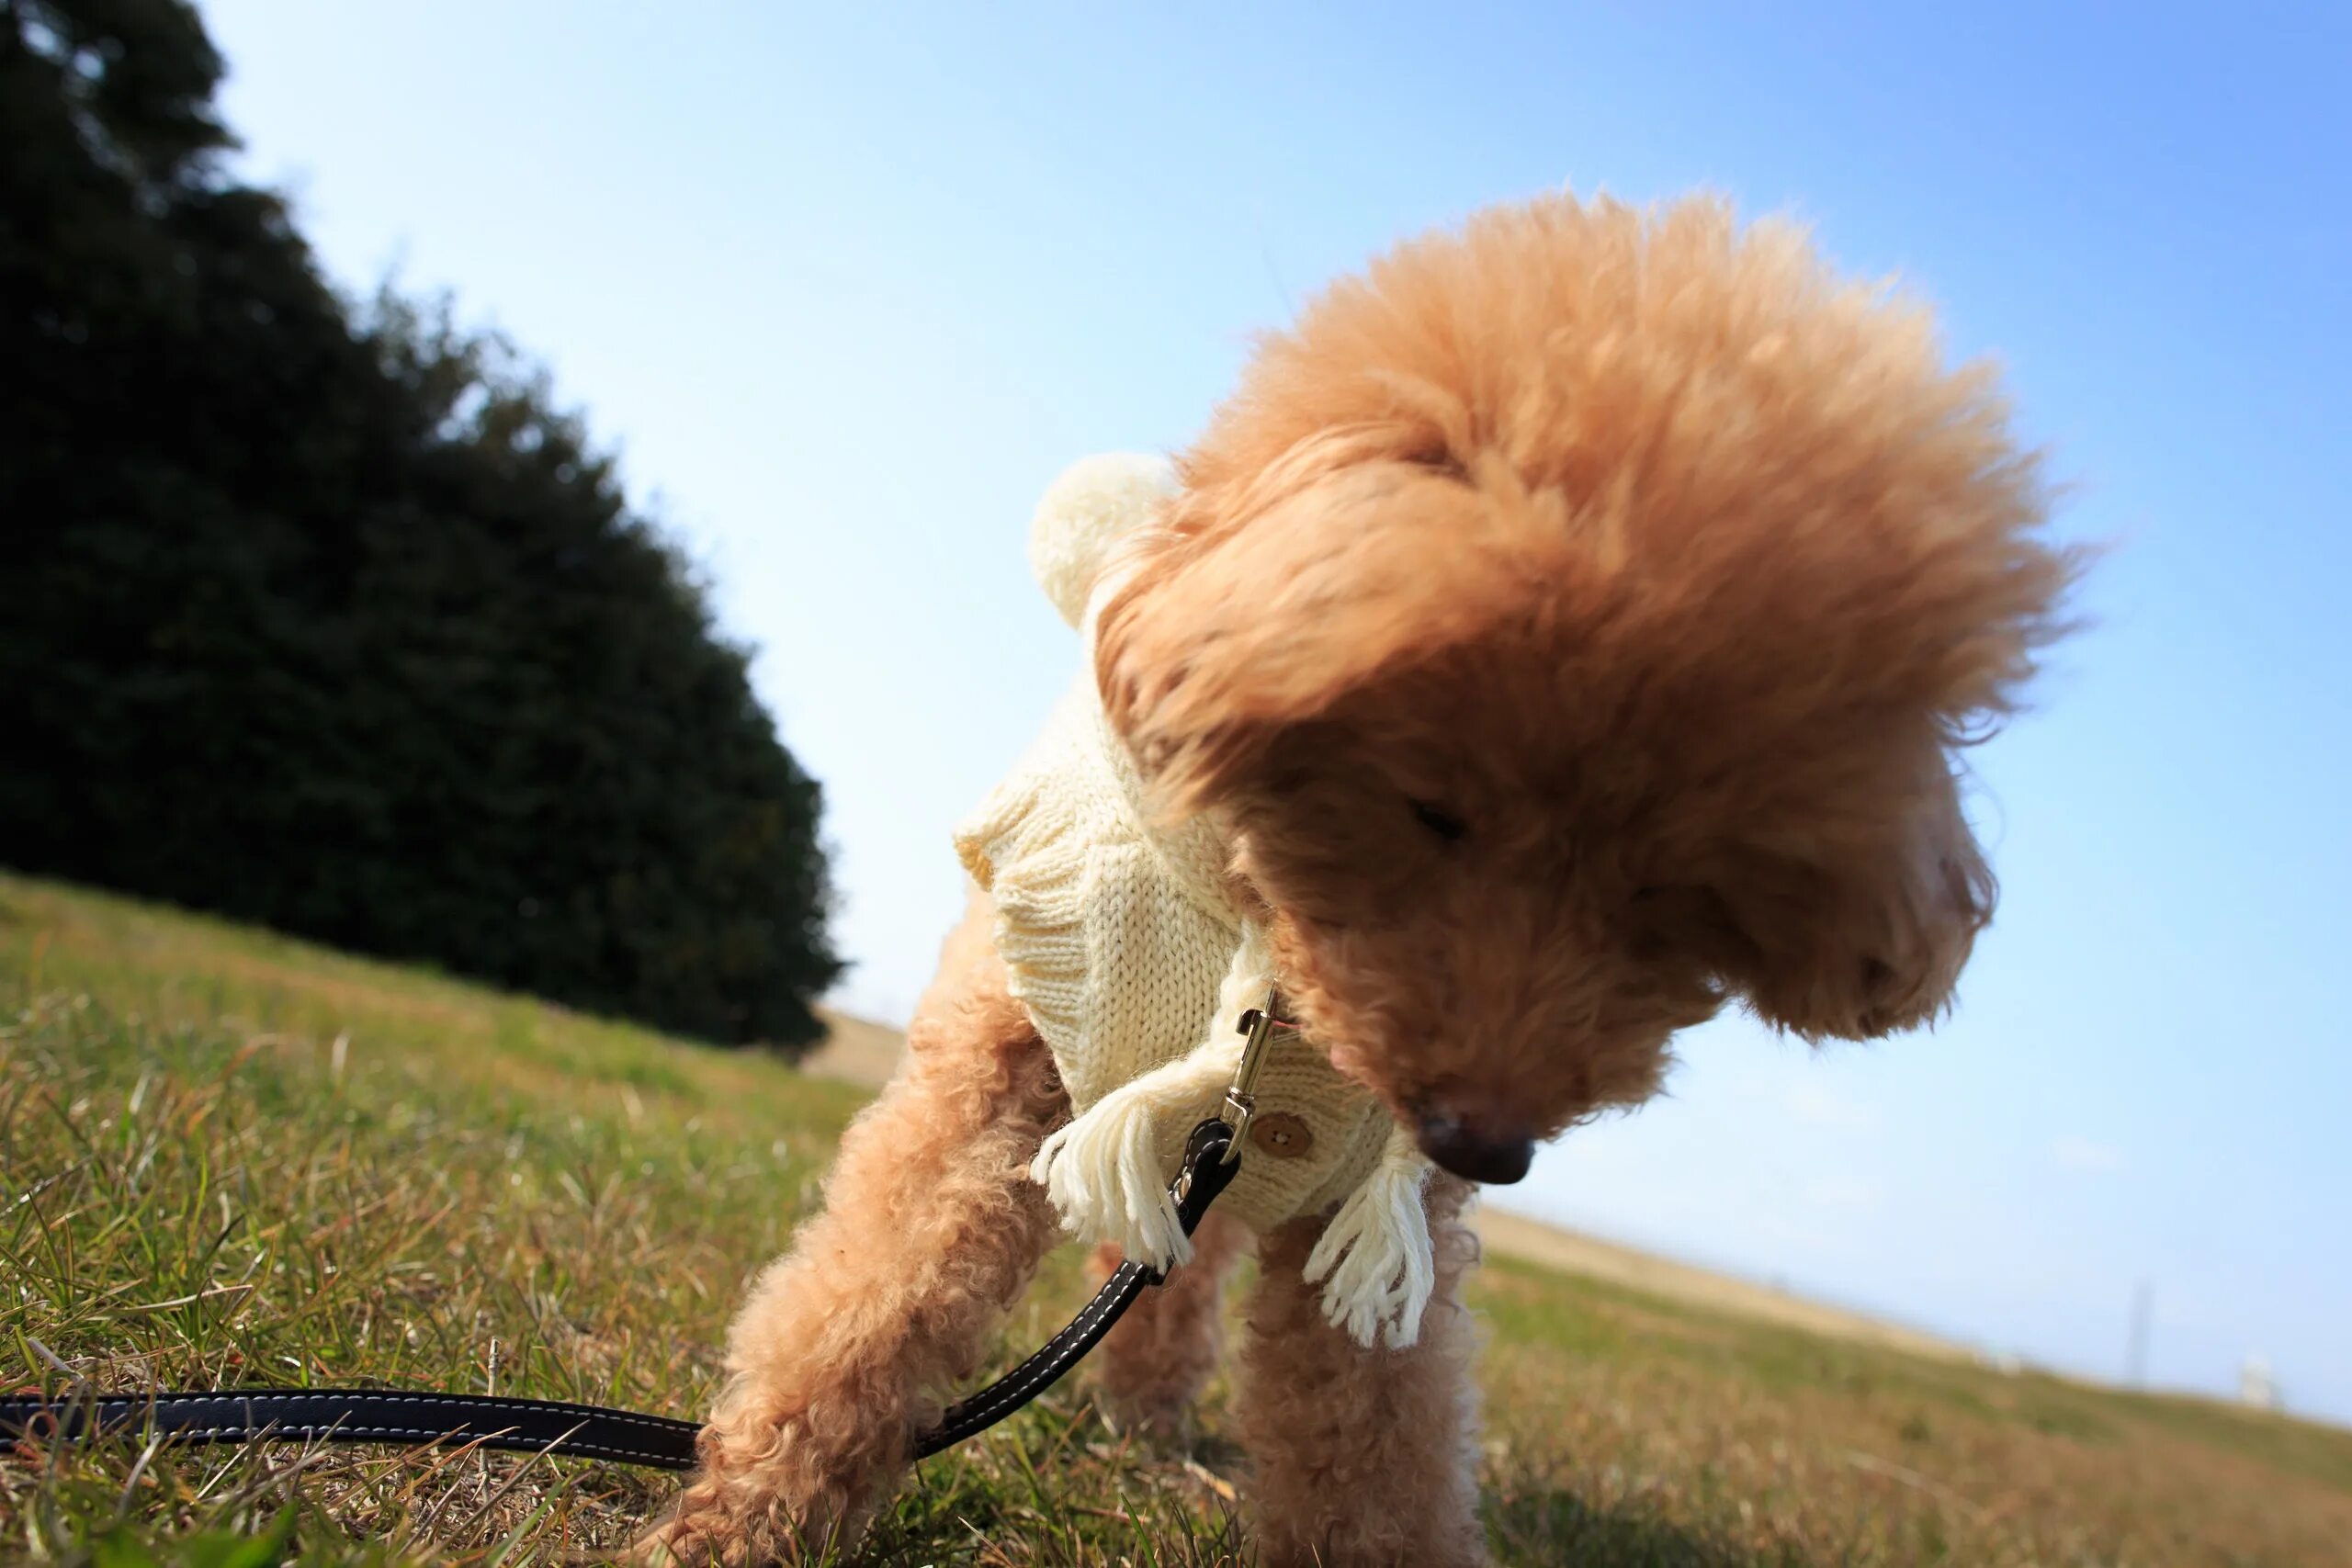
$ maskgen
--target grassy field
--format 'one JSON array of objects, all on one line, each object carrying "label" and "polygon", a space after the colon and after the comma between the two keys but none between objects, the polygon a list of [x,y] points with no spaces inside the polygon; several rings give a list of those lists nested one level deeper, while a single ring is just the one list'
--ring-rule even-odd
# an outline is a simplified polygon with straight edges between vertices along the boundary
[{"label": "grassy field", "polygon": [[[0,875],[0,1386],[60,1388],[70,1374],[109,1387],[364,1382],[582,1399],[691,1415],[712,1388],[713,1348],[746,1274],[786,1243],[860,1093],[747,1054],[725,1054],[226,925]],[[1476,1294],[1491,1327],[1487,1509],[1500,1562],[1623,1568],[1825,1568],[1833,1564],[2352,1564],[2352,1434],[2197,1401],[2140,1397],[1824,1337],[1496,1258]],[[582,1462],[282,1447],[252,1451],[0,1450],[0,1559],[103,1565],[598,1561],[662,1504],[672,1479]],[[1212,1408],[1191,1451],[1151,1451],[1119,1442],[1091,1416],[1080,1387],[920,1472],[860,1561],[945,1564],[1201,1564],[1248,1560],[1230,1502],[1242,1468]],[[1061,1257],[1011,1335],[1023,1341],[1048,1332],[1080,1290],[1075,1256]]]}]

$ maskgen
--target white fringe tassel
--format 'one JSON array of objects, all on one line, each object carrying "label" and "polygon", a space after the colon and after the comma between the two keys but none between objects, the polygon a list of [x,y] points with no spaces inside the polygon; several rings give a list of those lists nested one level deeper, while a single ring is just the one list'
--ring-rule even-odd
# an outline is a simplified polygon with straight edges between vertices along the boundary
[{"label": "white fringe tassel", "polygon": [[1307,1283],[1325,1282],[1322,1301],[1327,1319],[1368,1349],[1382,1342],[1399,1350],[1418,1343],[1421,1321],[1434,1288],[1433,1249],[1421,1195],[1431,1168],[1402,1128],[1393,1129],[1373,1174],[1344,1201],[1309,1257],[1303,1274]]},{"label": "white fringe tassel", "polygon": [[1170,1124],[1189,1128],[1214,1108],[1230,1083],[1243,1046],[1237,1036],[1229,1043],[1217,1038],[1108,1094],[1070,1122],[1046,1138],[1031,1168],[1031,1177],[1045,1186],[1066,1230],[1076,1235],[1116,1243],[1126,1258],[1163,1269],[1191,1261],[1193,1250],[1167,1187],[1174,1173],[1164,1168],[1161,1134]]}]

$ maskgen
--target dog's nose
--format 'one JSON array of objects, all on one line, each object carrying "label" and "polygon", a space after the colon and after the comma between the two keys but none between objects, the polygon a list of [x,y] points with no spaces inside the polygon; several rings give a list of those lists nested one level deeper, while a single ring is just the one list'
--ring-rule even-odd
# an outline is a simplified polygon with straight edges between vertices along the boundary
[{"label": "dog's nose", "polygon": [[1508,1134],[1493,1135],[1447,1112],[1431,1112],[1419,1118],[1418,1142],[1424,1154],[1442,1168],[1473,1182],[1499,1185],[1516,1183],[1526,1176],[1532,1162],[1534,1142],[1529,1137]]}]

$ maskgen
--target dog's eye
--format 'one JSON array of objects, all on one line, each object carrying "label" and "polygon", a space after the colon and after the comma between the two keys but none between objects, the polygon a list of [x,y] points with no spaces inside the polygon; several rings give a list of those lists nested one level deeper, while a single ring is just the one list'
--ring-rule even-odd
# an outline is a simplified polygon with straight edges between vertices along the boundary
[{"label": "dog's eye", "polygon": [[1460,480],[1467,478],[1466,466],[1449,447],[1440,445],[1427,450],[1412,453],[1405,460],[1415,466],[1449,479]]},{"label": "dog's eye", "polygon": [[1646,915],[1661,919],[1712,919],[1720,911],[1720,901],[1710,890],[1698,886],[1676,885],[1645,885],[1635,889],[1631,898],[1636,909]]},{"label": "dog's eye", "polygon": [[1415,818],[1432,834],[1448,842],[1457,842],[1467,837],[1468,826],[1461,818],[1430,802],[1413,799],[1409,804]]}]

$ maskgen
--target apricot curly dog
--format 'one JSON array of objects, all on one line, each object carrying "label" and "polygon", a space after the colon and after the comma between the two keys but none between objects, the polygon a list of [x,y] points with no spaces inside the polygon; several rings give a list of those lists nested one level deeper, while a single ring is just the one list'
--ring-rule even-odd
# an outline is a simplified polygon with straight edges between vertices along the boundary
[{"label": "apricot curly dog", "polygon": [[[1559,196],[1499,209],[1397,249],[1262,343],[1237,394],[1170,471],[1133,459],[1080,466],[1049,500],[1032,544],[1041,579],[1087,638],[1087,671],[1035,751],[958,837],[975,900],[911,1028],[901,1074],[846,1134],[821,1214],[758,1282],[730,1337],[728,1386],[703,1439],[703,1469],[649,1541],[688,1562],[768,1563],[859,1529],[1059,1235],[1070,1229],[1154,1261],[1190,1261],[1105,1347],[1100,1386],[1128,1419],[1174,1421],[1212,1366],[1221,1269],[1255,1232],[1261,1258],[1238,1396],[1258,1554],[1269,1566],[1478,1563],[1466,1205],[1476,1182],[1516,1179],[1538,1140],[1657,1090],[1674,1034],[1733,1002],[1805,1039],[1880,1037],[1937,1016],[1994,904],[1994,880],[1960,810],[1955,752],[2012,708],[2077,565],[2045,536],[2046,491],[1987,368],[1948,369],[1924,309],[1833,276],[1791,226],[1740,227],[1712,199],[1645,210]],[[1277,982],[1293,1020],[1220,1217],[1188,1243],[1161,1190],[1182,1132],[1214,1105],[1235,1059],[1231,1019]]]}]

